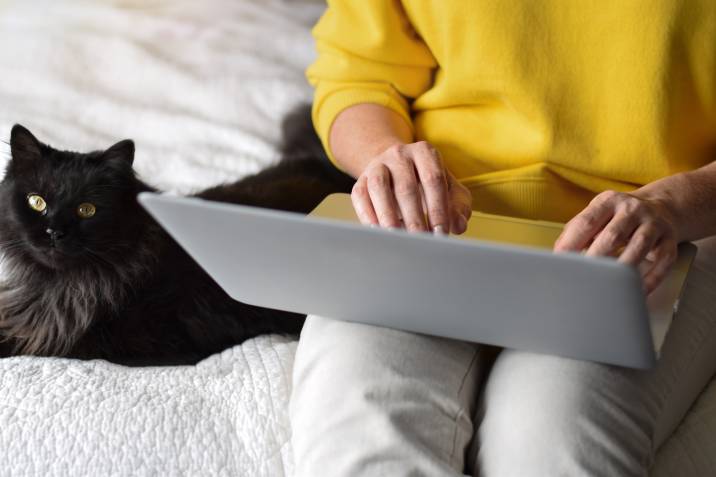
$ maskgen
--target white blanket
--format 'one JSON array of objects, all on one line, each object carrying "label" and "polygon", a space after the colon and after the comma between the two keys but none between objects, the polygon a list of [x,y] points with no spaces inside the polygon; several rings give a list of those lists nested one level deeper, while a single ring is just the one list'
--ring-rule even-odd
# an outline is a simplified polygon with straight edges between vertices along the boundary
[{"label": "white blanket", "polygon": [[196,366],[134,369],[99,361],[81,362],[57,359],[13,358],[3,360],[0,370],[0,454],[4,457],[0,469],[2,476],[215,476],[283,476],[292,474],[293,460],[289,443],[290,429],[286,413],[295,343],[273,336],[265,336],[250,341],[207,359]]},{"label": "white blanket", "polygon": [[[8,140],[11,126],[18,122],[55,147],[84,151],[103,148],[126,137],[137,141],[136,168],[144,180],[162,189],[182,194],[255,171],[276,159],[280,117],[294,104],[311,98],[302,72],[314,55],[309,30],[323,8],[322,3],[302,0],[62,0],[0,0],[0,139]],[[60,359],[12,358],[0,361],[0,476],[211,475],[279,476],[292,474],[287,408],[294,343],[274,337],[260,337],[191,367],[131,369],[100,362],[80,362]],[[0,142],[0,169],[9,157],[8,145]]]}]

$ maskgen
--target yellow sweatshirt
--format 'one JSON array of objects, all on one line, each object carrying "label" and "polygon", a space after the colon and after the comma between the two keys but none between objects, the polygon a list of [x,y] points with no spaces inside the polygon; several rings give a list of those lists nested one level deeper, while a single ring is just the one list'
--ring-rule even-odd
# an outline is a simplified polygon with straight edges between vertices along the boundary
[{"label": "yellow sweatshirt", "polygon": [[377,103],[393,109],[412,125],[416,138],[427,140],[440,150],[449,169],[473,192],[475,209],[494,213],[565,222],[580,210],[594,194],[607,189],[627,191],[670,174],[697,168],[716,159],[716,0],[402,0],[329,0],[329,7],[313,31],[319,56],[307,72],[308,79],[315,87],[314,122],[325,147],[332,122],[343,109],[358,103]]}]

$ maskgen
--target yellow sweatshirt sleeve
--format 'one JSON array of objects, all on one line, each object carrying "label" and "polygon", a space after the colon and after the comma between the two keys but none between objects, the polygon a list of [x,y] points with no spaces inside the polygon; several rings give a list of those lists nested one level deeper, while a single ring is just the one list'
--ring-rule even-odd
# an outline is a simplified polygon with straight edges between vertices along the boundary
[{"label": "yellow sweatshirt sleeve", "polygon": [[401,5],[398,0],[329,0],[327,10],[313,30],[319,58],[307,69],[307,78],[315,88],[312,116],[315,127],[331,160],[335,163],[329,148],[328,137],[333,121],[342,110],[359,103],[373,103],[385,106],[398,113],[412,127],[407,98],[415,98],[431,87],[433,70],[437,65],[432,54],[410,24]]}]

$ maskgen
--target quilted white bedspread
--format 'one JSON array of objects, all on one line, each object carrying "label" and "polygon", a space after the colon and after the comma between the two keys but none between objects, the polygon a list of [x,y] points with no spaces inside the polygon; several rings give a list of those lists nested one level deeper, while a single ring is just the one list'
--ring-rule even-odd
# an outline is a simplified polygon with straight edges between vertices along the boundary
[{"label": "quilted white bedspread", "polygon": [[[133,138],[137,144],[136,168],[146,181],[165,190],[184,193],[254,172],[277,158],[280,116],[295,103],[310,100],[310,91],[302,72],[314,55],[309,30],[323,9],[322,3],[303,0],[45,0],[0,1],[0,139],[8,140],[12,124],[21,122],[43,140],[63,149],[88,150],[104,148],[123,138]],[[130,369],[99,361],[81,362],[59,359],[13,358],[0,361],[0,476],[218,475],[274,476],[291,475],[290,432],[286,413],[295,343],[274,336],[261,337],[208,359],[194,367]],[[4,169],[10,150],[0,142],[0,168]]]},{"label": "quilted white bedspread", "polygon": [[264,336],[209,358],[195,366],[135,369],[118,366],[102,361],[80,362],[56,359],[11,358],[3,361],[0,369],[0,454],[4,456],[0,475],[7,476],[279,476],[292,475],[293,461],[289,442],[290,430],[286,413],[295,343],[275,336]]},{"label": "quilted white bedspread", "polygon": [[[295,103],[310,100],[310,90],[302,74],[314,55],[309,30],[324,8],[318,0],[0,0],[0,139],[7,140],[13,123],[22,123],[43,140],[63,149],[87,150],[104,148],[123,138],[133,138],[137,145],[136,169],[147,182],[167,191],[185,193],[254,172],[277,158],[278,126],[282,115]],[[107,363],[21,357],[0,360],[0,476],[291,476],[293,467],[287,409],[295,342],[266,335],[212,357],[193,367],[129,369]],[[654,475],[706,476],[716,466],[713,433],[716,428],[716,387],[713,383],[659,454]],[[8,146],[0,141],[0,171],[9,157]]]}]

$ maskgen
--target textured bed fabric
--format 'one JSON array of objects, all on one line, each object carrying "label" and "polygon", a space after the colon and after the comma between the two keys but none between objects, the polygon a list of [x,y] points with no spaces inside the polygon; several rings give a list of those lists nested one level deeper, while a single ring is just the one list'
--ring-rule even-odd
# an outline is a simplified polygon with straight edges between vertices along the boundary
[{"label": "textured bed fabric", "polygon": [[207,359],[196,366],[134,369],[117,366],[103,361],[78,362],[54,359],[11,358],[0,366],[0,454],[4,457],[0,472],[2,476],[238,476],[292,476],[293,465],[287,409],[295,342],[274,335],[255,339]]},{"label": "textured bed fabric", "polygon": [[[309,30],[323,8],[320,1],[308,0],[19,0],[0,0],[0,139],[7,140],[12,124],[19,122],[56,147],[83,150],[103,148],[122,138],[133,138],[137,144],[136,168],[147,182],[174,193],[184,193],[254,172],[277,158],[278,120],[292,105],[312,97],[302,73],[314,56]],[[287,408],[295,343],[276,337],[261,337],[208,359],[194,367],[129,369],[99,361],[86,362],[22,357],[0,360],[0,476],[199,475],[291,476],[293,469]],[[714,463],[716,426],[716,388],[713,384],[659,454],[654,475],[704,476]],[[6,144],[0,142],[0,169],[10,154]]]}]

